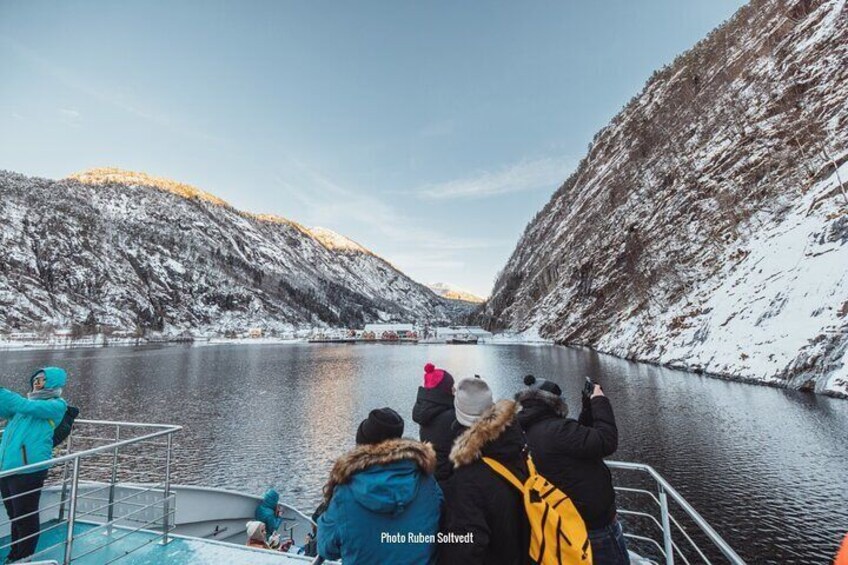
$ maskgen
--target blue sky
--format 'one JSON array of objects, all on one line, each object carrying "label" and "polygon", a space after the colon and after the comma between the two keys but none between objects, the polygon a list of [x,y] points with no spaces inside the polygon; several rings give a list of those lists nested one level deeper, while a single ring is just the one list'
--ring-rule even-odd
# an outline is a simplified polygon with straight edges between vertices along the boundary
[{"label": "blue sky", "polygon": [[94,166],[115,166],[169,177],[196,185],[247,211],[279,214],[305,224],[333,229],[376,251],[420,282],[448,282],[486,296],[525,226],[582,157],[591,138],[638,92],[653,70],[671,61],[744,4],[738,0],[634,0],[530,2],[294,2],[132,1],[110,2],[0,0],[0,168],[54,179]]}]

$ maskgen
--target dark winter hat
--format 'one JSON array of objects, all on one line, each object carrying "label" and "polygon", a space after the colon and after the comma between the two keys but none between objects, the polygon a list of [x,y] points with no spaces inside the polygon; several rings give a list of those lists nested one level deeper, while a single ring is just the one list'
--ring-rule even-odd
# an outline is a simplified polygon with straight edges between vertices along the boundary
[{"label": "dark winter hat", "polygon": [[391,408],[385,407],[372,410],[367,418],[361,422],[357,430],[356,439],[356,444],[376,444],[389,439],[401,438],[404,430],[404,422],[401,416]]},{"label": "dark winter hat", "polygon": [[524,377],[524,384],[533,389],[539,390],[558,396],[562,396],[562,389],[555,383],[545,379],[538,379],[532,375],[528,375]]}]

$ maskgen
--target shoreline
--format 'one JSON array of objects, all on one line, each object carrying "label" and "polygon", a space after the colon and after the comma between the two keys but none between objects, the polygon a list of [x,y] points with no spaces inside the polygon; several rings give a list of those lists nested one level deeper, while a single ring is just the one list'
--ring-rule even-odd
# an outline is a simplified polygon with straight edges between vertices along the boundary
[{"label": "shoreline", "polygon": [[554,345],[576,349],[583,349],[592,351],[602,355],[606,355],[618,359],[635,363],[640,363],[682,372],[691,375],[696,375],[714,379],[785,390],[824,396],[842,400],[848,400],[848,395],[837,390],[826,389],[819,392],[809,389],[794,388],[782,381],[763,379],[691,369],[685,366],[662,363],[656,360],[623,357],[612,353],[596,349],[585,344],[553,343]]},{"label": "shoreline", "polygon": [[164,339],[124,338],[108,340],[60,340],[0,341],[0,352],[43,351],[85,349],[95,349],[117,347],[176,346],[180,345],[189,346],[246,345],[290,345],[308,342],[306,338],[230,338],[216,337],[214,338],[189,340],[184,338]]},{"label": "shoreline", "polygon": [[[50,351],[84,349],[94,349],[118,347],[185,346],[205,347],[233,345],[296,345],[308,343],[308,338],[232,338],[218,337],[194,340],[188,340],[183,338],[167,339],[119,338],[107,340],[98,335],[92,339],[73,340],[69,339],[18,341],[0,341],[0,352]],[[555,346],[577,349],[584,349],[625,361],[650,365],[715,379],[759,386],[810,393],[848,401],[848,395],[836,390],[824,390],[819,392],[794,388],[780,381],[762,379],[690,369],[685,366],[666,364],[654,360],[623,357],[579,343],[561,343],[534,336],[530,339],[515,335],[496,334],[494,338],[479,343],[479,345],[496,345]],[[445,345],[436,343],[420,345]]]}]

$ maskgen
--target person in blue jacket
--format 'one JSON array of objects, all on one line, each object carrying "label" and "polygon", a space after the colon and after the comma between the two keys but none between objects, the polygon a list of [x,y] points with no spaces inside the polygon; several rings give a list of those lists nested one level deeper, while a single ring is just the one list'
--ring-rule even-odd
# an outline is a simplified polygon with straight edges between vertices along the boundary
[{"label": "person in blue jacket", "polygon": [[[29,379],[30,390],[26,398],[5,388],[0,388],[0,417],[8,420],[0,445],[0,471],[7,471],[36,464],[52,458],[54,428],[61,422],[68,405],[62,397],[62,392],[67,380],[66,370],[56,367],[45,367],[35,372]],[[7,563],[25,559],[34,553],[37,545],[40,522],[38,511],[41,492],[50,465],[43,465],[28,468],[0,479],[0,488],[5,508],[11,522],[11,533],[12,549],[6,559]]]},{"label": "person in blue jacket", "polygon": [[372,411],[359,427],[356,439],[357,446],[336,461],[324,490],[326,510],[317,520],[318,555],[330,560],[341,560],[346,565],[383,563],[402,564],[417,564],[434,563],[436,559],[436,540],[443,501],[442,492],[434,477],[436,453],[430,444],[402,438],[404,420],[391,408],[383,408]]},{"label": "person in blue jacket", "polygon": [[278,506],[279,500],[279,494],[275,489],[269,488],[265,493],[262,501],[256,510],[254,516],[256,520],[264,523],[266,527],[266,534],[270,536],[277,532],[282,520]]}]

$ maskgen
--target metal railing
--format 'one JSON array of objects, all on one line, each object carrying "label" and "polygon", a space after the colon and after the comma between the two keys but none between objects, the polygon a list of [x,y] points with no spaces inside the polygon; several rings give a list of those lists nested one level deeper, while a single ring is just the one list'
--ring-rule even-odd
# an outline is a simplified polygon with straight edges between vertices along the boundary
[{"label": "metal railing", "polygon": [[[651,466],[639,463],[607,461],[607,466],[616,471],[634,471],[642,474],[649,484],[644,488],[625,486],[615,486],[616,493],[630,499],[626,501],[619,500],[618,511],[626,525],[624,534],[631,544],[657,557],[667,565],[674,565],[676,558],[687,565],[694,563],[704,563],[711,565],[716,558],[735,565],[745,565],[744,561],[733,549],[685,499],[682,495]],[[671,513],[670,501],[684,511],[686,518],[679,520]],[[687,531],[683,524],[684,520],[694,526],[693,531]],[[635,507],[625,508],[631,501],[635,503]],[[658,532],[660,537],[654,538]]]},{"label": "metal railing", "polygon": [[[28,535],[19,541],[38,536],[43,543],[32,557],[34,561],[60,562],[66,565],[103,551],[97,558],[100,563],[110,563],[151,543],[168,543],[176,507],[171,487],[173,478],[172,469],[173,434],[181,430],[181,426],[78,419],[64,445],[54,450],[54,456],[60,448],[64,453],[49,460],[0,472],[0,478],[51,468],[41,492],[41,507],[34,512],[0,522],[0,537],[7,536],[15,522],[39,513],[40,526],[37,532]],[[33,492],[15,493],[3,499],[4,505],[10,500]],[[114,557],[106,549],[120,542],[121,547]],[[13,546],[11,541],[0,545],[0,555]],[[132,534],[144,531],[147,535],[130,538]]]},{"label": "metal railing", "polygon": [[[631,486],[615,486],[616,493],[642,498],[641,502],[633,501],[637,505],[627,509],[623,508],[622,500],[618,501],[618,513],[626,524],[624,534],[630,543],[630,549],[650,561],[653,555],[667,565],[674,565],[676,558],[687,565],[697,563],[714,564],[716,557],[734,565],[747,565],[744,561],[732,548],[671,484],[652,467],[645,464],[615,461],[605,461],[608,467],[617,471],[634,471],[643,475],[649,484],[644,489]],[[670,501],[680,507],[695,529],[691,532],[671,513]],[[322,565],[326,560],[318,555],[310,565]],[[701,545],[710,544],[719,555],[709,556],[710,550]],[[652,508],[659,516],[651,513]],[[639,520],[646,524],[637,524]],[[677,543],[684,540],[686,544]]]}]

